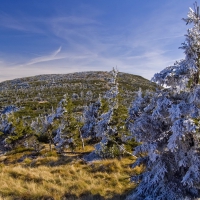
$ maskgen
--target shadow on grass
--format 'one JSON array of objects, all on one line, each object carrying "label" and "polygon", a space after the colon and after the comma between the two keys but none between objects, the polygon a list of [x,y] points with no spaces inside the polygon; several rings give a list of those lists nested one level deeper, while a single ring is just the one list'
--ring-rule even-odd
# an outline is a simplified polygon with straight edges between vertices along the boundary
[{"label": "shadow on grass", "polygon": [[81,195],[79,197],[74,194],[65,194],[63,198],[61,199],[64,200],[125,200],[127,196],[132,192],[130,191],[128,192],[127,192],[123,194],[112,194],[114,195],[110,198],[106,198],[102,196],[99,194],[92,194],[89,192],[84,193]]},{"label": "shadow on grass", "polygon": [[[44,158],[42,159],[44,159],[44,163],[37,164],[39,165],[37,166],[41,165],[50,166],[52,167],[64,165],[71,163],[76,163],[77,161],[83,163],[81,164],[86,164],[83,159],[82,159],[85,154],[86,154],[88,153],[72,152],[74,153],[70,152],[66,152],[65,154],[59,154],[55,157],[51,156]],[[53,159],[54,158],[56,158],[56,160]],[[47,160],[45,159],[49,159],[49,161]],[[52,157],[52,160],[51,159]]]},{"label": "shadow on grass", "polygon": [[[74,194],[69,194],[69,193],[64,195],[64,196],[59,199],[62,200],[125,200],[127,196],[131,194],[131,191],[129,191],[123,194],[113,194],[113,196],[109,198],[106,198],[102,196],[99,194],[92,194],[89,192],[84,193],[79,196],[77,196]],[[56,199],[55,199],[51,196],[47,196],[33,197],[29,195],[25,196],[27,195],[19,197],[13,196],[12,195],[12,199],[15,200],[47,200],[58,200]]]},{"label": "shadow on grass", "polygon": [[55,152],[47,152],[47,153],[43,155],[39,153],[31,152],[26,152],[24,153],[18,153],[6,156],[0,160],[4,165],[7,165],[21,163],[23,164],[26,163],[25,166],[30,167],[47,166],[49,167],[65,165],[71,163],[76,162],[77,160],[81,161],[83,156],[86,154],[88,154],[88,152],[65,152],[65,154],[58,154]]}]

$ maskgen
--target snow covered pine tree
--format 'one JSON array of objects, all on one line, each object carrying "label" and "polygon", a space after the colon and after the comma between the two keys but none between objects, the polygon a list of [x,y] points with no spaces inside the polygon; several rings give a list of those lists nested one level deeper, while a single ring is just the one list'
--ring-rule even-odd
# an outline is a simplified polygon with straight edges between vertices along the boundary
[{"label": "snow covered pine tree", "polygon": [[[52,142],[54,143],[53,137],[52,134],[53,125],[56,118],[57,119],[62,118],[64,114],[66,111],[65,107],[66,101],[66,95],[64,95],[63,100],[62,98],[58,105],[58,106],[54,112],[53,107],[52,109],[52,113],[47,116],[46,115],[42,117],[38,118],[36,118],[36,121],[32,121],[31,126],[31,127],[40,137],[45,135],[46,134],[48,135],[48,139],[50,148],[50,152],[52,149]],[[63,126],[61,123],[57,131],[61,131]],[[58,134],[58,136],[60,136],[59,133]],[[57,143],[53,144],[56,145],[56,144]],[[56,142],[58,139],[57,137],[57,139]]]},{"label": "snow covered pine tree", "polygon": [[166,87],[163,89],[159,89],[154,93],[148,93],[145,95],[138,91],[138,96],[133,103],[129,111],[128,125],[133,137],[142,144],[135,148],[135,155],[139,156],[133,167],[143,164],[145,168],[144,172],[138,176],[133,176],[132,181],[138,182],[138,188],[126,199],[143,200],[173,200],[194,199],[199,197],[200,175],[200,147],[199,143],[200,111],[200,88],[199,81],[200,59],[200,22],[199,9],[195,3],[194,10],[190,9],[187,18],[183,20],[188,24],[192,24],[194,26],[187,31],[185,42],[181,46],[185,54],[185,59],[182,60],[154,75],[152,80],[162,86]]},{"label": "snow covered pine tree", "polygon": [[82,134],[84,138],[92,137],[90,138],[94,140],[96,139],[95,125],[96,126],[98,120],[99,114],[99,110],[101,106],[101,98],[100,96],[97,102],[90,104],[90,105],[85,107],[83,114],[84,124],[82,128],[81,129]]},{"label": "snow covered pine tree", "polygon": [[114,69],[110,72],[111,74],[111,78],[109,82],[111,86],[109,90],[106,93],[104,97],[108,102],[109,106],[109,110],[105,113],[101,114],[101,116],[97,116],[100,120],[96,119],[95,115],[97,115],[99,107],[101,106],[99,101],[94,104],[91,104],[85,111],[85,123],[82,129],[84,131],[83,133],[85,137],[86,133],[89,136],[98,138],[101,141],[95,145],[95,150],[88,155],[87,155],[83,158],[88,161],[105,158],[112,158],[116,156],[116,154],[118,154],[124,152],[125,150],[123,145],[118,145],[116,141],[114,140],[116,132],[117,132],[116,127],[112,127],[110,123],[112,119],[114,111],[114,110],[118,108],[118,101],[117,96],[119,92],[118,89],[118,85],[117,80],[118,70],[113,68]]},{"label": "snow covered pine tree", "polygon": [[121,147],[120,145],[116,146],[115,141],[113,138],[117,132],[116,128],[115,126],[111,126],[110,122],[111,122],[114,112],[114,110],[118,108],[118,92],[119,94],[118,84],[117,80],[118,70],[113,68],[111,72],[112,77],[109,82],[110,86],[111,84],[110,90],[107,91],[104,97],[108,101],[109,107],[109,108],[108,112],[104,113],[100,116],[100,120],[98,122],[95,127],[96,137],[100,138],[102,140],[97,144],[95,146],[95,153],[101,158],[113,158],[116,156],[116,152],[118,153],[122,151],[123,146]]}]

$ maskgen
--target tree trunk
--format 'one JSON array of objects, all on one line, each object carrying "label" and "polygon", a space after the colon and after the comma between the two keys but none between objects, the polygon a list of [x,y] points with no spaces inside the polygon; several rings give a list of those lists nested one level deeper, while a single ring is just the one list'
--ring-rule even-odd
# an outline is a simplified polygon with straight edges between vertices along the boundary
[{"label": "tree trunk", "polygon": [[51,140],[50,138],[49,143],[50,152],[52,152],[52,149]]},{"label": "tree trunk", "polygon": [[80,128],[79,127],[80,138],[82,142],[82,148],[84,151],[84,140],[82,136]]}]

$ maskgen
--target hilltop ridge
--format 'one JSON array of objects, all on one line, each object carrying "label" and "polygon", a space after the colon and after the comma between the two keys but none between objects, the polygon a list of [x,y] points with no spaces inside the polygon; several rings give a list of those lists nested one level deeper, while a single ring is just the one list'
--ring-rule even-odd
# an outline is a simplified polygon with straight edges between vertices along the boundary
[{"label": "hilltop ridge", "polygon": [[[29,77],[19,78],[11,80],[0,82],[0,111],[4,107],[8,105],[14,105],[18,107],[23,107],[29,110],[29,115],[37,115],[43,111],[46,111],[53,106],[54,108],[66,92],[73,100],[80,110],[83,110],[79,107],[89,104],[88,103],[96,101],[99,95],[104,95],[105,91],[109,88],[108,81],[111,76],[110,72],[100,71],[90,71],[86,72],[80,72],[65,74],[60,74],[40,75]],[[150,90],[155,90],[156,85],[143,77],[126,73],[119,72],[118,77],[119,89],[122,99],[122,103],[128,107],[133,99],[135,92],[140,88],[143,90],[149,89]]]}]

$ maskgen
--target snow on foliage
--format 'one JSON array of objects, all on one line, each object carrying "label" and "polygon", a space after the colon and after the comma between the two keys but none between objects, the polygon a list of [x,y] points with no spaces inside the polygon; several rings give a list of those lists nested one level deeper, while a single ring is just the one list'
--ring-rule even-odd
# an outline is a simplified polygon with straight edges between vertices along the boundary
[{"label": "snow on foliage", "polygon": [[[200,38],[199,29],[200,31],[199,22],[199,12],[197,7],[195,4],[195,8],[193,11],[190,7],[189,12],[187,18],[183,19],[186,23],[187,24],[191,24],[194,26],[190,29],[188,29],[187,33],[185,36],[185,41],[180,48],[184,50],[185,55],[185,59],[180,61],[178,61],[172,66],[168,67],[160,72],[154,75],[153,81],[159,83],[157,84],[163,85],[165,84],[173,88],[173,87],[179,90],[185,89],[188,85],[188,81],[190,80],[193,82],[189,84],[191,84],[195,86],[198,82],[199,78],[199,67],[200,45]],[[191,77],[193,77],[192,81]]]},{"label": "snow on foliage", "polygon": [[3,109],[2,114],[9,114],[20,110],[20,109],[13,105],[8,105],[10,106],[7,106]]},{"label": "snow on foliage", "polygon": [[63,137],[62,132],[65,127],[62,123],[56,131],[56,135],[53,139],[53,141],[57,150],[59,151],[57,152],[62,152],[62,151],[64,147],[65,146],[66,146],[68,141]]},{"label": "snow on foliage", "polygon": [[200,173],[199,125],[200,115],[200,89],[199,80],[200,58],[200,21],[199,10],[195,4],[194,10],[190,9],[187,18],[183,20],[188,24],[193,24],[192,28],[188,30],[185,41],[182,45],[185,55],[185,59],[175,63],[173,66],[168,67],[155,75],[152,80],[160,85],[169,86],[164,89],[159,89],[154,93],[149,92],[143,95],[139,91],[129,111],[128,125],[133,137],[142,144],[136,147],[134,151],[135,155],[139,156],[133,167],[143,164],[146,167],[143,173],[138,176],[133,176],[132,181],[138,182],[138,186],[132,195],[126,199],[133,200],[149,200],[162,199],[173,200],[194,199],[199,195]]},{"label": "snow on foliage", "polygon": [[84,138],[89,138],[87,137],[96,138],[95,126],[96,126],[98,120],[99,114],[99,109],[101,106],[101,98],[99,98],[97,102],[94,103],[89,105],[90,106],[85,107],[83,115],[84,123],[83,127],[81,129],[82,134]]},{"label": "snow on foliage", "polygon": [[[52,125],[55,119],[57,119],[63,116],[63,115],[66,111],[64,105],[65,107],[66,102],[66,98],[64,95],[64,98],[59,102],[58,106],[55,111],[52,108],[52,113],[46,116],[43,117],[45,118],[40,117],[40,122],[37,117],[36,121],[32,121],[31,126],[36,132],[39,132],[40,129],[42,129],[42,132],[47,132],[50,125]],[[40,124],[41,122],[42,124],[42,125]],[[42,128],[40,127],[41,125],[42,127]]]},{"label": "snow on foliage", "polygon": [[0,119],[0,131],[5,134],[9,134],[10,133],[12,129],[12,125],[8,120],[8,115],[5,115],[1,114]]},{"label": "snow on foliage", "polygon": [[116,79],[117,79],[118,70],[113,68],[112,72],[111,70],[112,77],[109,82],[111,86],[110,90],[106,92],[104,98],[108,100],[109,105],[109,109],[108,112],[104,113],[99,117],[100,119],[96,125],[95,128],[96,136],[102,140],[97,144],[95,146],[95,152],[98,156],[102,158],[115,157],[115,153],[116,147],[112,145],[110,147],[109,144],[113,142],[111,138],[111,136],[115,134],[116,132],[115,128],[114,128],[110,126],[110,122],[112,118],[114,109],[117,108],[118,104],[117,96],[119,92],[118,91],[118,84]]},{"label": "snow on foliage", "polygon": [[40,116],[39,118],[36,118],[36,121],[32,121],[31,126],[31,127],[36,133],[37,134],[42,137],[43,136],[44,138],[45,134],[48,138],[48,140],[51,147],[51,145],[52,141],[58,150],[59,152],[62,147],[63,147],[62,144],[64,143],[64,139],[63,139],[61,134],[62,130],[64,127],[65,126],[61,123],[56,131],[56,135],[55,138],[53,138],[52,131],[54,124],[55,120],[57,119],[61,119],[66,111],[65,107],[67,102],[66,99],[66,95],[64,95],[63,100],[62,98],[58,105],[58,107],[54,110],[52,107],[52,113],[49,114],[44,116]]},{"label": "snow on foliage", "polygon": [[[58,129],[57,127],[55,131],[57,133],[56,134],[54,138],[52,138],[53,144],[54,142],[55,147],[59,153],[63,153],[65,148],[71,148],[71,151],[74,151],[76,144],[77,137],[77,133],[78,133],[81,139],[81,135],[82,136],[79,129],[79,124],[80,124],[74,116],[72,111],[73,109],[71,100],[65,96],[61,101],[59,104],[58,108],[56,109],[56,113],[52,116],[55,116],[55,118],[60,118]],[[74,130],[78,129],[78,132],[74,132],[76,131]]]},{"label": "snow on foliage", "polygon": [[112,127],[110,124],[111,118],[112,120],[114,109],[118,108],[118,103],[117,96],[119,92],[118,91],[118,84],[116,80],[117,78],[118,70],[114,69],[110,72],[112,76],[110,80],[109,79],[110,88],[103,97],[108,100],[107,101],[109,105],[109,110],[105,113],[101,114],[101,116],[98,116],[98,111],[100,107],[101,106],[99,101],[94,104],[92,104],[88,107],[85,110],[84,115],[85,123],[82,129],[84,137],[85,136],[90,136],[98,138],[101,141],[95,145],[95,152],[93,152],[89,155],[88,155],[84,158],[89,161],[102,158],[115,157],[116,152],[118,151],[122,151],[123,149],[123,145],[120,149],[120,146],[112,145],[116,142],[112,140],[112,136],[116,134],[116,128]]}]

